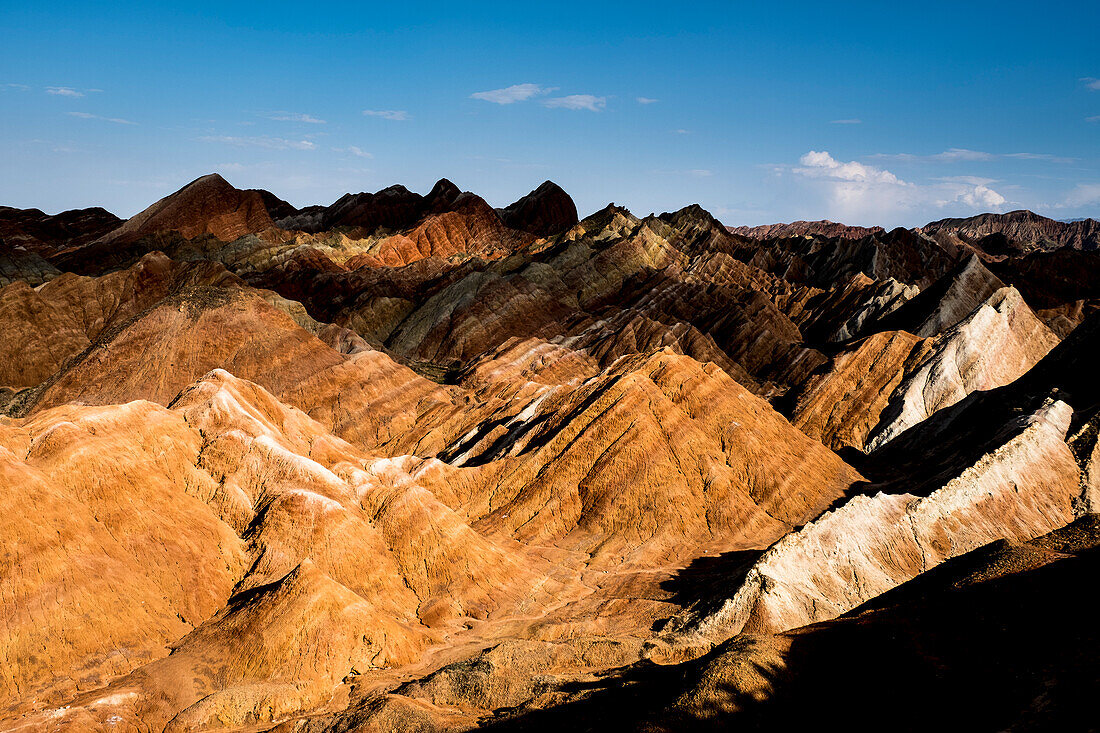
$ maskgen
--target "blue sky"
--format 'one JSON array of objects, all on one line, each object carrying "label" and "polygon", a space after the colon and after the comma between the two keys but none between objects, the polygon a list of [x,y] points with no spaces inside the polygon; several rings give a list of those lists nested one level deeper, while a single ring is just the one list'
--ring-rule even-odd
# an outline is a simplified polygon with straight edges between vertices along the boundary
[{"label": "blue sky", "polygon": [[572,193],[583,216],[613,201],[643,215],[698,202],[729,225],[825,218],[856,224],[914,225],[942,217],[1027,207],[1060,219],[1100,214],[1100,3],[877,3],[479,3],[205,3],[31,3],[0,0],[0,204],[55,211],[98,204],[126,217],[197,176],[216,170],[238,187],[266,187],[294,204],[330,203],[346,191],[374,190],[399,182],[423,193],[444,176],[500,207],[550,178]]}]

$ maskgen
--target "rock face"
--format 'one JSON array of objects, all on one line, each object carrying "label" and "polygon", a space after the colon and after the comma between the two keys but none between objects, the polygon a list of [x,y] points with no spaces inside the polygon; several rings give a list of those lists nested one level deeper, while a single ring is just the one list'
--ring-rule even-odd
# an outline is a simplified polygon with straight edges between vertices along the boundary
[{"label": "rock face", "polygon": [[883,411],[905,377],[920,363],[924,361],[931,342],[904,331],[885,331],[870,336],[835,356],[829,368],[809,381],[793,412],[792,424],[835,450],[849,447],[861,450],[865,447],[869,432],[878,425]]},{"label": "rock face", "polygon": [[[1088,249],[994,253],[986,238],[799,223],[734,234],[698,205],[642,219],[613,204],[579,222],[570,197],[549,182],[501,211],[443,179],[425,196],[397,186],[299,210],[266,191],[242,191],[207,175],[120,226],[99,212],[0,211],[0,578],[0,730],[182,731],[607,730],[783,729],[819,723],[855,692],[875,700],[845,707],[845,724],[920,721],[920,728],[1070,727],[1097,683],[1100,648],[1088,620],[1098,522],[1082,516],[1100,506],[1100,390],[1093,369],[1100,323]],[[945,720],[941,704],[912,707],[913,694],[964,708]]]},{"label": "rock face", "polygon": [[59,270],[46,260],[36,253],[27,250],[21,246],[9,247],[0,239],[0,287],[19,281],[33,287],[41,284],[60,274]]},{"label": "rock face", "polygon": [[769,549],[749,570],[736,593],[715,612],[687,619],[675,632],[674,643],[697,643],[728,638],[738,633],[777,633],[840,615],[956,555],[1001,538],[1022,542],[1072,522],[1074,500],[1080,495],[1079,470],[1065,439],[1073,409],[1063,402],[1050,402],[1037,412],[1003,427],[995,448],[929,495],[891,494],[861,495],[791,534]]},{"label": "rock face", "polygon": [[1005,285],[986,268],[976,256],[971,256],[922,292],[889,313],[888,317],[881,320],[871,328],[903,329],[920,336],[933,336],[953,326],[970,314],[974,309]]},{"label": "rock face", "polygon": [[1014,288],[1001,288],[965,319],[935,339],[928,352],[895,389],[867,443],[868,450],[874,450],[905,430],[923,421],[936,411],[955,404],[971,393],[1005,385],[1022,375],[1057,345],[1058,339],[1030,310]]}]

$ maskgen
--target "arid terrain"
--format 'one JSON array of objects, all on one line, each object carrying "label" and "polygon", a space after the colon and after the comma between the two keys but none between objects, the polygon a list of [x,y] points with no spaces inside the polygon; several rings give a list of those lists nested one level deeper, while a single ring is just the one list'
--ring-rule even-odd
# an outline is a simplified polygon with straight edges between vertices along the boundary
[{"label": "arid terrain", "polygon": [[444,179],[423,196],[398,185],[299,210],[267,190],[239,190],[215,173],[195,180],[126,221],[98,207],[59,213],[0,207],[0,731],[276,731],[283,733],[490,731],[901,730],[1097,730],[1100,653],[1093,600],[1100,567],[1100,222],[1060,222],[1025,211],[937,221],[912,230],[853,227],[827,221],[729,228],[699,206],[643,217],[613,204],[581,219],[570,195],[549,180],[502,209]]}]

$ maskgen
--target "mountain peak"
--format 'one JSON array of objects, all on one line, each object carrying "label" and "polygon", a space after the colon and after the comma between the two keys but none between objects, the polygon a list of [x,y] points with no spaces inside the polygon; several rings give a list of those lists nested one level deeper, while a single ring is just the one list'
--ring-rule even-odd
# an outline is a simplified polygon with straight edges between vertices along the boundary
[{"label": "mountain peak", "polygon": [[528,194],[507,207],[497,210],[503,222],[509,227],[541,236],[547,236],[565,231],[579,222],[576,206],[570,196],[554,182],[547,180]]},{"label": "mountain peak", "polygon": [[275,226],[260,191],[236,189],[216,172],[198,178],[155,203],[100,239],[99,242],[132,242],[150,234],[173,231],[188,239],[204,235],[211,235],[224,241],[232,241],[246,234],[262,231]]}]

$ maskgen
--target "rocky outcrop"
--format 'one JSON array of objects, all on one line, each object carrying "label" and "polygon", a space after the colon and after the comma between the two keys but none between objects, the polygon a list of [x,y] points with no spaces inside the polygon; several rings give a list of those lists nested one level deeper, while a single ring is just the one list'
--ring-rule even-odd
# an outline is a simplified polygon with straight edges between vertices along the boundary
[{"label": "rocky outcrop", "polygon": [[9,337],[0,342],[0,384],[17,389],[32,387],[44,381],[67,361],[83,352],[105,331],[125,323],[173,292],[189,286],[229,286],[240,281],[222,267],[211,263],[189,266],[173,262],[159,252],[146,256],[131,268],[99,278],[89,278],[66,273],[35,289],[20,281],[0,290],[0,327]]},{"label": "rocky outcrop", "polygon": [[763,240],[750,240],[738,248],[737,257],[755,266],[791,281],[827,288],[838,282],[845,282],[860,273],[877,280],[891,278],[903,284],[926,287],[953,268],[960,256],[956,248],[948,247],[911,231],[899,228],[888,232],[871,234],[855,239],[843,237],[808,236]]},{"label": "rocky outcrop", "polygon": [[[942,728],[1043,730],[1076,728],[1092,714],[1087,691],[1096,680],[1095,635],[1087,625],[1064,623],[1065,615],[1087,614],[1091,606],[1087,580],[1097,569],[1100,522],[1091,514],[1064,528],[1025,543],[998,541],[949,561],[842,618],[775,635],[739,635],[698,660],[663,667],[640,663],[619,668],[613,675],[565,681],[547,679],[544,692],[516,709],[501,713],[485,727],[497,731],[553,731],[585,726],[611,731],[651,731],[796,730],[823,727],[871,732],[903,708],[907,714],[892,727],[909,732]],[[858,689],[863,701],[858,715],[832,702]],[[914,698],[938,701],[935,705],[911,705]]]},{"label": "rocky outcrop", "polygon": [[476,256],[493,259],[509,254],[532,239],[509,228],[502,223],[497,214],[484,200],[474,194],[462,193],[446,205],[446,210],[428,215],[410,230],[383,239],[348,265],[353,267],[378,266],[400,267],[421,259],[432,258],[446,259],[455,256]]}]

